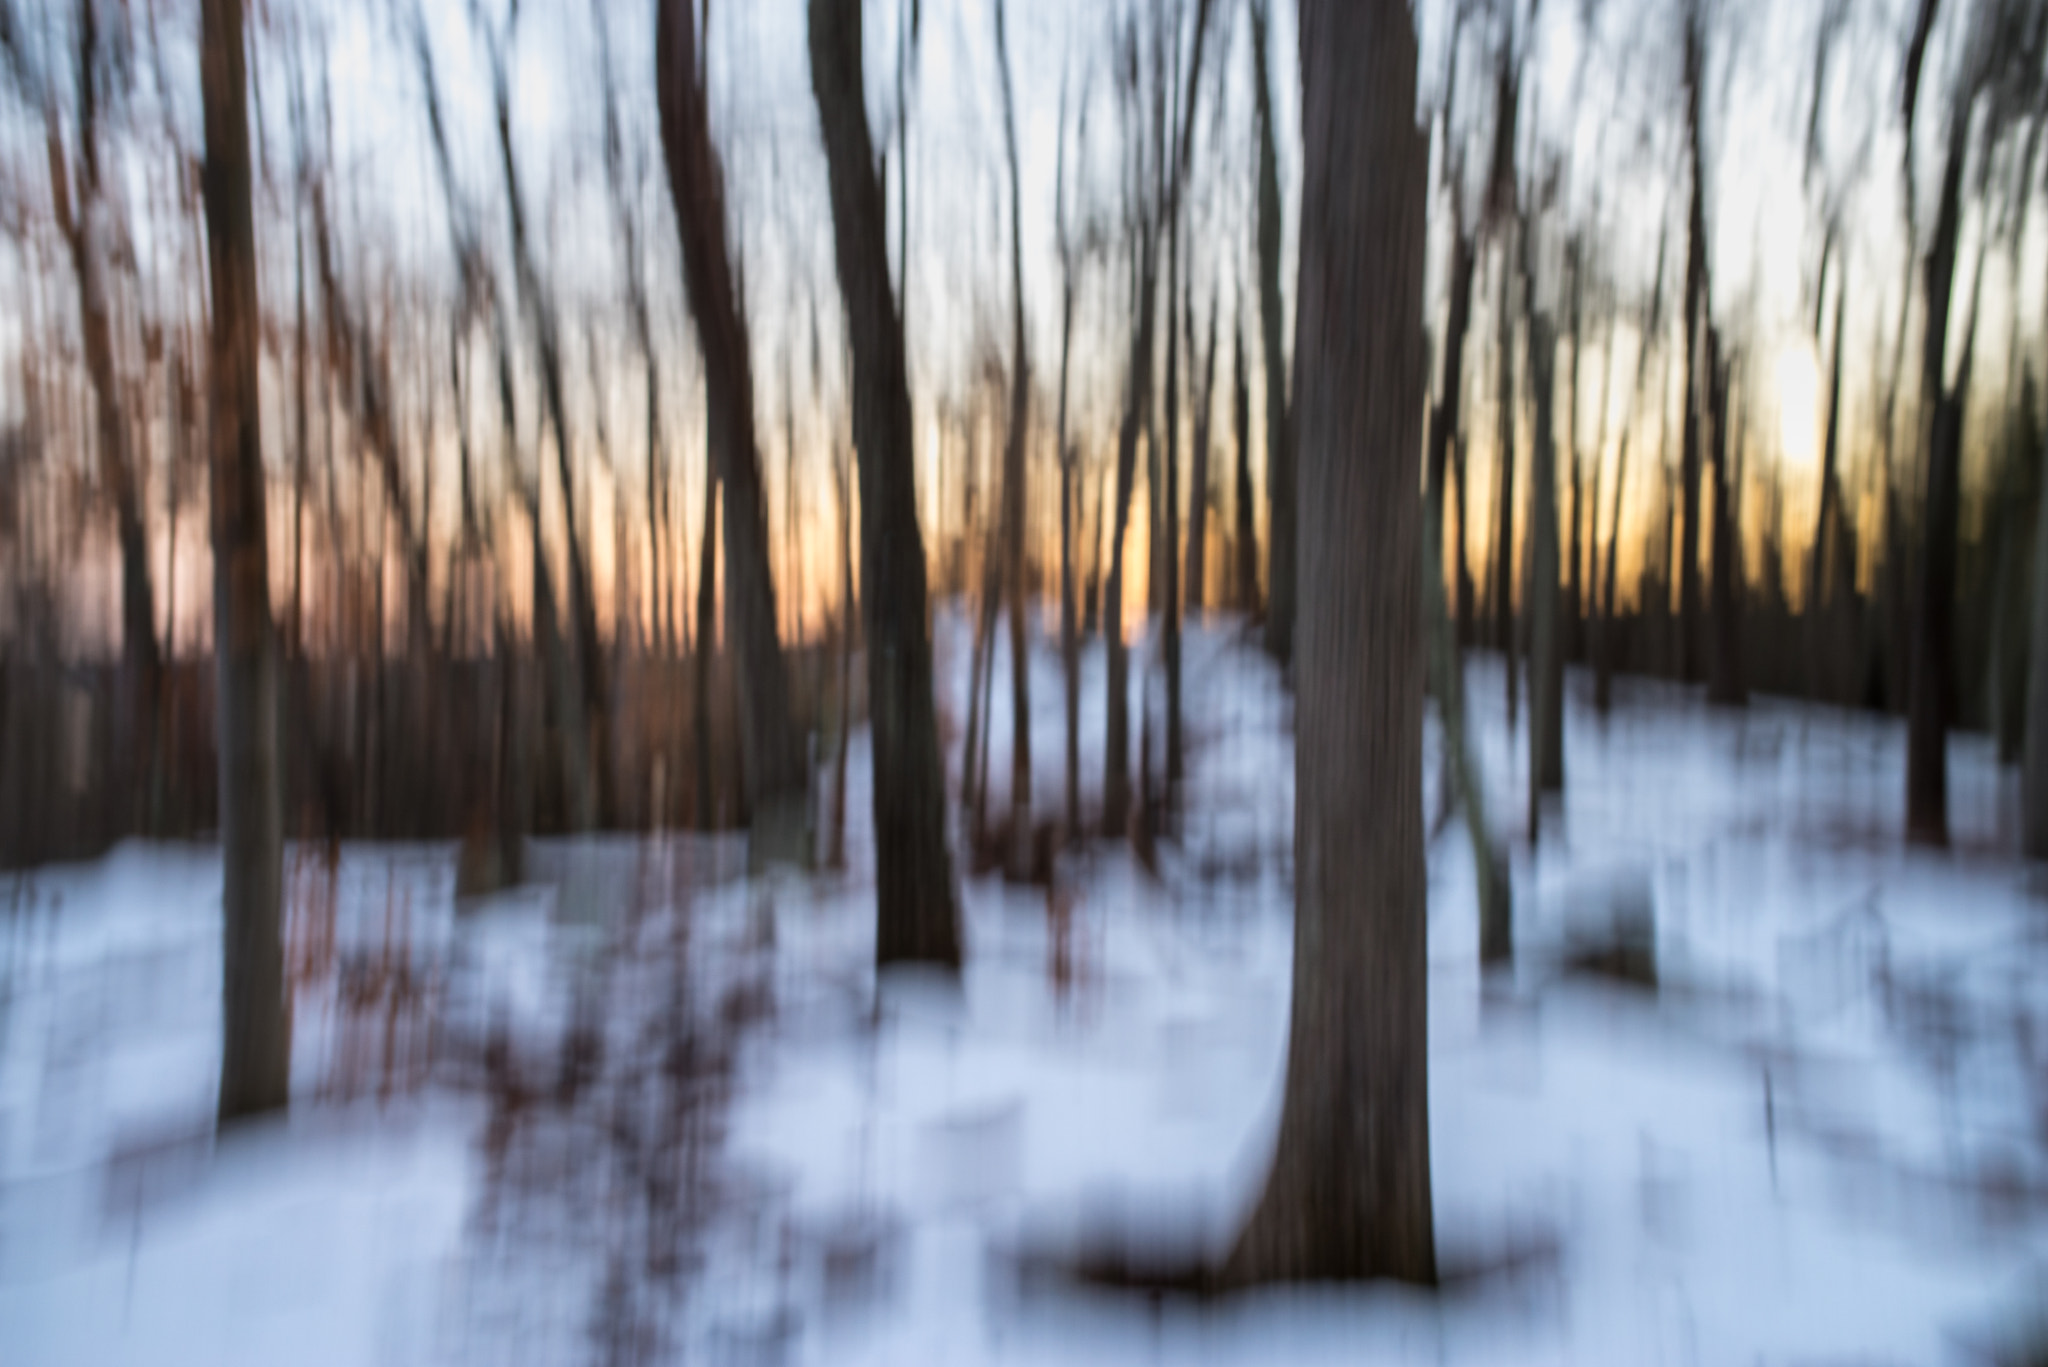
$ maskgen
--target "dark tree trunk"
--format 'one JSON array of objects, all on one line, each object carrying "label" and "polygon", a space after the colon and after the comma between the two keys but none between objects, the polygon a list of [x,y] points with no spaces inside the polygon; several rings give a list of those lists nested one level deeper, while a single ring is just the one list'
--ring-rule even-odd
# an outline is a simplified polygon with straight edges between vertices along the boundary
[{"label": "dark tree trunk", "polygon": [[1258,549],[1254,487],[1250,464],[1250,404],[1244,333],[1241,318],[1234,335],[1233,366],[1233,418],[1236,447],[1235,508],[1235,606],[1249,615],[1259,611]]},{"label": "dark tree trunk", "polygon": [[1959,239],[1962,183],[1968,143],[1969,107],[1964,101],[1953,114],[1935,235],[1924,264],[1927,303],[1921,383],[1925,482],[1923,527],[1911,646],[1907,768],[1907,836],[1914,843],[1944,847],[1948,842],[1946,791],[1946,733],[1952,700],[1951,671],[1963,396],[1961,384],[1953,392],[1946,386],[1946,348]]},{"label": "dark tree trunk", "polygon": [[1830,676],[1838,668],[1826,646],[1838,589],[1836,575],[1842,517],[1837,466],[1846,302],[1846,280],[1837,285],[1833,352],[1823,435],[1819,498],[1807,580],[1808,654],[1809,694],[1816,699],[1840,700],[1841,682]]},{"label": "dark tree trunk", "polygon": [[1503,654],[1507,721],[1511,732],[1516,725],[1519,680],[1516,657],[1516,617],[1514,597],[1514,561],[1517,459],[1516,454],[1515,365],[1513,352],[1514,312],[1510,286],[1514,272],[1512,252],[1504,243],[1500,258],[1500,285],[1497,315],[1497,449],[1499,465],[1494,512],[1495,541],[1492,558],[1492,596],[1494,646]]},{"label": "dark tree trunk", "polygon": [[716,617],[718,566],[718,480],[707,449],[704,504],[702,512],[694,665],[693,714],[698,777],[698,826],[710,831],[718,827],[710,710],[712,667],[718,635]]},{"label": "dark tree trunk", "polygon": [[261,315],[258,303],[241,0],[202,0],[200,48],[206,155],[203,189],[212,298],[210,461],[214,558],[220,808],[224,869],[224,1044],[218,1115],[223,1123],[284,1107],[289,1101],[290,1028],[282,964],[282,819],[278,757],[276,642],[270,607],[258,368]]},{"label": "dark tree trunk", "polygon": [[2025,710],[2022,763],[2022,842],[2024,855],[2031,860],[2048,860],[2048,478],[2042,478],[2034,525],[2030,641],[2025,692]]},{"label": "dark tree trunk", "polygon": [[1166,710],[1163,811],[1149,816],[1170,821],[1176,811],[1182,770],[1182,698],[1179,535],[1179,468],[1179,347],[1180,327],[1176,324],[1181,269],[1178,204],[1170,212],[1168,289],[1167,296],[1168,331],[1164,407],[1165,442],[1161,516],[1156,562],[1163,570],[1161,605],[1163,616],[1162,645]]},{"label": "dark tree trunk", "polygon": [[[1195,414],[1193,427],[1183,601],[1185,611],[1200,615],[1206,604],[1206,568],[1207,516],[1209,507],[1211,415],[1217,340],[1217,308],[1212,297],[1206,347],[1203,352],[1202,379],[1194,391]],[[1196,355],[1192,310],[1189,306],[1187,340],[1191,366]],[[1186,291],[1191,301],[1192,284]]]},{"label": "dark tree trunk", "polygon": [[852,492],[844,455],[834,457],[833,471],[839,521],[842,601],[839,628],[839,725],[833,774],[832,811],[825,860],[828,868],[845,868],[845,843],[848,759],[853,718],[851,679],[855,625],[855,585],[853,567]]},{"label": "dark tree trunk", "polygon": [[1285,667],[1291,661],[1297,589],[1295,462],[1292,424],[1288,406],[1287,366],[1283,348],[1284,307],[1280,269],[1282,227],[1264,0],[1254,0],[1251,10],[1258,137],[1257,238],[1261,323],[1266,380],[1266,426],[1269,556],[1265,642],[1267,650]]},{"label": "dark tree trunk", "polygon": [[1541,796],[1563,790],[1562,735],[1563,676],[1559,616],[1559,545],[1555,427],[1556,337],[1550,316],[1537,310],[1533,224],[1523,226],[1520,238],[1530,385],[1534,401],[1529,543],[1529,577],[1524,589],[1530,626],[1530,680],[1531,702],[1529,792],[1529,831],[1532,844],[1540,832]]},{"label": "dark tree trunk", "polygon": [[1101,620],[1106,649],[1107,707],[1102,829],[1112,839],[1124,834],[1128,822],[1130,795],[1129,759],[1128,646],[1123,640],[1124,548],[1143,412],[1150,402],[1157,259],[1156,237],[1146,228],[1138,245],[1138,295],[1123,415],[1119,433],[1114,514],[1110,542],[1110,568],[1102,591]]},{"label": "dark tree trunk", "polygon": [[1731,466],[1731,434],[1729,426],[1730,364],[1723,358],[1718,330],[1710,329],[1708,351],[1710,375],[1709,414],[1711,425],[1711,460],[1714,483],[1714,513],[1711,525],[1713,565],[1711,619],[1714,642],[1708,693],[1709,701],[1722,706],[1744,706],[1747,699],[1740,652],[1741,614],[1744,577],[1740,561],[1738,476]]},{"label": "dark tree trunk", "polygon": [[853,357],[854,433],[859,460],[864,603],[873,737],[878,910],[877,962],[920,961],[958,968],[962,948],[944,826],[944,783],[934,709],[923,548],[917,522],[910,405],[901,319],[890,291],[884,205],[874,166],[863,88],[860,0],[809,0],[809,29],[813,86],[823,129],[830,184],[837,266]]},{"label": "dark tree trunk", "polygon": [[1684,683],[1701,679],[1699,552],[1702,420],[1712,382],[1711,361],[1701,355],[1707,329],[1711,328],[1701,121],[1704,72],[1702,19],[1696,2],[1688,11],[1684,39],[1684,74],[1690,181],[1685,318],[1685,393],[1681,448],[1682,524],[1679,551],[1679,673]]},{"label": "dark tree trunk", "polygon": [[1567,266],[1570,285],[1569,319],[1571,354],[1566,410],[1568,435],[1566,450],[1569,495],[1568,540],[1566,552],[1561,651],[1563,660],[1576,661],[1582,657],[1583,593],[1583,541],[1582,456],[1579,427],[1581,365],[1584,350],[1583,273],[1578,241],[1574,239],[1567,252]]},{"label": "dark tree trunk", "polygon": [[[1448,314],[1443,353],[1443,379],[1439,396],[1430,413],[1427,455],[1427,487],[1433,493],[1429,507],[1439,539],[1443,537],[1442,522],[1448,502],[1445,496],[1451,454],[1461,420],[1465,341],[1470,321],[1477,255],[1474,239],[1465,232],[1454,201]],[[1455,578],[1462,582],[1462,541],[1456,545],[1460,568]],[[1441,566],[1431,567],[1441,576]]]},{"label": "dark tree trunk", "polygon": [[726,234],[722,167],[710,140],[704,89],[696,82],[696,44],[690,0],[660,0],[656,18],[656,75],[664,155],[681,243],[686,291],[704,355],[709,453],[723,489],[728,639],[735,645],[744,769],[753,824],[749,862],[805,860],[806,763],[802,741],[791,720],[787,674],[778,637],[778,613],[770,560],[747,326],[734,280]]},{"label": "dark tree trunk", "polygon": [[1229,1282],[1390,1277],[1430,1284],[1436,1276],[1430,1170],[1427,1029],[1426,879],[1421,805],[1424,520],[1415,476],[1427,363],[1421,327],[1428,141],[1414,121],[1417,50],[1408,6],[1400,0],[1303,0],[1300,39],[1305,149],[1298,342],[1303,574],[1299,647],[1294,992],[1278,1151],[1264,1191],[1224,1271]]}]

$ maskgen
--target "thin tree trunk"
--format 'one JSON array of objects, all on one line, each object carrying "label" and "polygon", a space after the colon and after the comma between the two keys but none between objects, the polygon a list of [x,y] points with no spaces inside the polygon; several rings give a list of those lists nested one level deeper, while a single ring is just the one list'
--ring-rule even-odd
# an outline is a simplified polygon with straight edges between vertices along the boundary
[{"label": "thin tree trunk", "polygon": [[1555,426],[1556,338],[1550,317],[1537,309],[1533,224],[1521,227],[1520,240],[1530,384],[1534,401],[1529,579],[1524,588],[1530,626],[1530,677],[1531,703],[1529,789],[1529,828],[1532,845],[1539,836],[1542,795],[1563,791],[1562,732],[1563,675],[1559,615],[1559,546]]},{"label": "thin tree trunk", "polygon": [[855,623],[855,592],[852,538],[852,496],[843,454],[833,459],[833,471],[839,518],[842,599],[839,627],[839,689],[840,715],[833,778],[832,817],[825,862],[828,868],[845,868],[846,788],[847,766],[853,720],[851,677]]},{"label": "thin tree trunk", "polygon": [[863,90],[860,0],[809,0],[809,28],[813,87],[823,129],[834,222],[837,265],[853,358],[854,434],[859,458],[864,602],[873,740],[878,913],[877,962],[919,961],[957,968],[961,952],[958,914],[945,838],[943,771],[937,735],[926,611],[925,558],[917,521],[911,417],[901,315],[890,291],[883,198],[876,179]]},{"label": "thin tree trunk", "polygon": [[1508,728],[1515,729],[1518,708],[1518,677],[1516,655],[1513,546],[1515,541],[1516,425],[1513,342],[1514,314],[1510,286],[1514,271],[1512,250],[1504,243],[1500,258],[1500,287],[1497,317],[1497,434],[1499,466],[1495,508],[1495,542],[1491,564],[1494,643],[1503,656]]},{"label": "thin tree trunk", "polygon": [[1684,40],[1684,76],[1690,183],[1685,311],[1685,401],[1681,443],[1682,524],[1679,551],[1679,675],[1687,684],[1701,679],[1699,554],[1702,418],[1712,380],[1710,359],[1703,368],[1701,353],[1710,324],[1711,294],[1708,274],[1707,235],[1701,125],[1705,55],[1699,8],[1695,2],[1687,12]]},{"label": "thin tree trunk", "polygon": [[218,1113],[223,1124],[287,1105],[289,1097],[290,1027],[282,965],[282,821],[277,741],[277,656],[270,606],[258,374],[260,328],[241,0],[202,0],[200,48],[206,159],[203,187],[213,311],[210,381],[213,403],[211,447],[221,830],[224,866],[224,1046]]},{"label": "thin tree trunk", "polygon": [[1128,647],[1123,638],[1124,584],[1124,549],[1140,430],[1150,398],[1157,261],[1156,234],[1148,227],[1142,231],[1137,253],[1137,308],[1128,368],[1124,411],[1119,433],[1114,513],[1110,541],[1110,569],[1102,591],[1101,618],[1106,647],[1107,709],[1102,831],[1112,839],[1123,835],[1128,824],[1130,796],[1129,755]]},{"label": "thin tree trunk", "polygon": [[1300,36],[1305,148],[1298,327],[1302,558],[1298,701],[1294,987],[1282,1115],[1273,1170],[1224,1272],[1228,1282],[1388,1277],[1429,1284],[1436,1278],[1430,1169],[1427,1027],[1426,875],[1421,804],[1424,519],[1415,478],[1427,362],[1421,329],[1428,143],[1414,119],[1417,50],[1409,8],[1402,0],[1303,0]]},{"label": "thin tree trunk", "polygon": [[1241,309],[1234,335],[1233,362],[1233,421],[1237,455],[1234,499],[1236,521],[1235,542],[1235,606],[1244,613],[1256,615],[1260,609],[1255,498],[1250,462],[1250,400]]},{"label": "thin tree trunk", "polygon": [[1064,164],[1066,143],[1063,95],[1060,139],[1056,163],[1055,225],[1059,238],[1062,275],[1061,342],[1055,439],[1060,481],[1060,638],[1065,710],[1065,829],[1067,840],[1078,841],[1081,835],[1079,726],[1080,700],[1074,545],[1076,514],[1077,452],[1069,448],[1067,431],[1069,373],[1075,295],[1074,260],[1067,236],[1064,208]]},{"label": "thin tree trunk", "polygon": [[1297,587],[1295,456],[1288,402],[1287,368],[1283,349],[1284,304],[1281,291],[1280,262],[1282,227],[1268,55],[1265,0],[1255,0],[1251,8],[1255,99],[1258,129],[1257,246],[1261,318],[1266,379],[1266,426],[1269,559],[1265,642],[1267,650],[1285,668],[1291,660]]},{"label": "thin tree trunk", "polygon": [[717,637],[716,605],[718,522],[718,481],[707,449],[707,458],[696,615],[693,704],[695,747],[697,751],[699,826],[704,830],[718,829],[710,716],[711,669]]},{"label": "thin tree trunk", "polygon": [[[1205,347],[1201,383],[1196,390],[1190,480],[1184,599],[1185,611],[1198,615],[1206,608],[1206,572],[1207,516],[1209,507],[1211,418],[1217,342],[1218,307],[1212,291],[1207,343]],[[1191,361],[1196,354],[1190,307],[1188,341]]]},{"label": "thin tree trunk", "polygon": [[1179,580],[1179,336],[1180,233],[1177,203],[1169,214],[1168,232],[1167,345],[1164,403],[1165,432],[1158,549],[1154,564],[1164,570],[1160,604],[1163,616],[1162,646],[1166,710],[1163,811],[1153,812],[1148,804],[1147,817],[1154,823],[1147,836],[1156,831],[1159,820],[1171,820],[1177,805],[1182,768],[1182,691]]},{"label": "thin tree trunk", "polygon": [[1740,654],[1741,601],[1744,590],[1739,534],[1739,478],[1731,468],[1731,434],[1729,428],[1730,364],[1722,356],[1718,329],[1710,329],[1708,347],[1710,374],[1709,415],[1712,427],[1710,452],[1714,484],[1714,514],[1712,522],[1712,624],[1714,640],[1708,695],[1710,702],[1726,706],[1745,706],[1747,697]]},{"label": "thin tree trunk", "polygon": [[1004,531],[1003,557],[1009,596],[1013,729],[1008,867],[1012,878],[1028,876],[1032,853],[1030,710],[1026,618],[1028,599],[1025,577],[1025,549],[1030,372],[1026,335],[1021,232],[1021,182],[1009,67],[1004,29],[1004,5],[998,0],[995,10],[996,54],[1001,72],[1010,185],[1013,313],[1012,383],[1008,432],[1005,445],[1003,507]]},{"label": "thin tree trunk", "polygon": [[570,742],[587,774],[588,795],[571,814],[575,829],[586,829],[606,823],[613,798],[610,763],[608,674],[598,635],[594,600],[568,445],[568,426],[558,331],[552,304],[546,294],[526,236],[524,207],[510,129],[510,88],[501,47],[492,52],[497,136],[519,296],[536,340],[541,372],[541,393],[547,425],[552,431],[558,481],[562,492],[566,546],[568,605],[574,650],[573,668],[580,678],[580,717],[562,719],[582,733]]}]

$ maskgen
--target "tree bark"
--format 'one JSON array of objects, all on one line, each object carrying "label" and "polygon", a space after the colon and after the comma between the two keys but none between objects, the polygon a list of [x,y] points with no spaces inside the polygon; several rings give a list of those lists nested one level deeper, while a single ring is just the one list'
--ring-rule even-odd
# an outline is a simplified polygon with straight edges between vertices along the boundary
[{"label": "tree bark", "polygon": [[219,740],[220,806],[224,869],[224,1043],[218,1114],[224,1124],[285,1106],[289,1099],[290,1022],[285,995],[281,928],[282,820],[278,758],[276,638],[271,615],[258,364],[261,325],[252,202],[242,0],[202,0],[200,49],[206,153],[203,190],[212,298],[210,453]]},{"label": "tree bark", "polygon": [[1297,351],[1302,464],[1299,506],[1303,561],[1298,687],[1295,956],[1289,1051],[1277,1153],[1265,1189],[1223,1273],[1228,1283],[1388,1276],[1426,1284],[1436,1280],[1428,1119],[1426,892],[1421,795],[1424,519],[1415,477],[1427,364],[1421,326],[1428,140],[1414,121],[1417,50],[1409,8],[1402,0],[1303,0],[1300,37],[1305,151]]},{"label": "tree bark", "polygon": [[917,522],[910,404],[901,318],[890,290],[884,206],[874,167],[863,88],[860,0],[809,0],[809,33],[814,93],[823,128],[835,232],[835,256],[853,355],[854,432],[859,461],[864,599],[873,737],[878,910],[877,958],[880,965],[913,960],[957,969],[961,955],[959,923],[945,838],[943,773],[937,735],[926,611],[925,560]]},{"label": "tree bark", "polygon": [[802,740],[791,720],[787,672],[781,649],[755,415],[751,355],[743,302],[734,284],[726,232],[722,166],[711,144],[704,90],[696,80],[695,36],[690,0],[657,0],[655,54],[663,149],[682,250],[686,291],[704,355],[709,451],[723,489],[728,639],[735,643],[744,769],[753,824],[750,863],[805,861],[806,764]]}]

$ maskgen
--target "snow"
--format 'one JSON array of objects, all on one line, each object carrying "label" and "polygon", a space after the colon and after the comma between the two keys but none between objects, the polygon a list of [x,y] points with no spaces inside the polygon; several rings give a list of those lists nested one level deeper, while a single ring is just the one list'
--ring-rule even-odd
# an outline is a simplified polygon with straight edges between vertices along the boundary
[{"label": "snow", "polygon": [[[874,974],[867,746],[852,746],[849,872],[746,880],[738,843],[682,837],[539,843],[528,887],[457,907],[449,847],[290,850],[295,1103],[290,1116],[217,1140],[209,1123],[218,1048],[219,862],[211,849],[131,844],[92,864],[39,869],[0,883],[0,1362],[39,1363],[1100,1362],[1766,1363],[2004,1361],[2048,1345],[2048,936],[2032,874],[2015,856],[2016,784],[1975,736],[1951,741],[1952,853],[1901,847],[1903,728],[1889,721],[1764,699],[1740,715],[1708,710],[1695,690],[1624,680],[1604,721],[1570,678],[1564,801],[1526,841],[1526,733],[1508,729],[1499,661],[1474,659],[1467,691],[1492,810],[1511,838],[1517,965],[1504,981],[1481,984],[1470,846],[1447,829],[1430,856],[1431,1135],[1439,1256],[1460,1277],[1437,1295],[1388,1286],[1280,1289],[1214,1303],[1087,1290],[1021,1272],[1020,1256],[1103,1237],[1224,1241],[1257,1191],[1277,1123],[1290,976],[1291,712],[1275,673],[1227,617],[1187,633],[1189,771],[1181,833],[1152,877],[1117,843],[1061,856],[1062,931],[1045,889],[965,879],[967,967],[960,984]],[[1654,914],[1655,991],[1574,971],[1573,952],[1644,899]],[[1035,804],[1042,820],[1063,801],[1062,697],[1057,659],[1041,640],[1030,659]],[[950,605],[939,613],[939,699],[956,777],[966,709],[966,614]],[[1100,789],[1103,667],[1099,647],[1083,656],[1083,805]],[[1009,663],[998,632],[988,794],[999,814],[1009,795]],[[1149,640],[1133,649],[1133,702],[1148,685]],[[1430,724],[1423,801],[1434,813],[1438,763]]]}]

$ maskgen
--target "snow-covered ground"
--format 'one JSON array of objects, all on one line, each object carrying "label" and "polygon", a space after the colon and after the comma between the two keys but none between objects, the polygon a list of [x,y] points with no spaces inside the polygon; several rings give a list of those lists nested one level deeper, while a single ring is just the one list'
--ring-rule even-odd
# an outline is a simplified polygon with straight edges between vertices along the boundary
[{"label": "snow-covered ground", "polygon": [[[1436,1296],[1392,1287],[1280,1290],[1212,1304],[1078,1290],[1018,1274],[1014,1254],[1118,1227],[1227,1234],[1257,1187],[1277,1119],[1290,971],[1291,734],[1276,674],[1225,619],[1187,639],[1189,773],[1180,833],[1152,878],[1118,844],[1063,858],[1058,892],[967,880],[965,990],[874,980],[866,747],[853,746],[848,873],[747,881],[735,843],[684,838],[540,845],[530,887],[456,909],[450,848],[345,847],[337,864],[292,851],[295,1105],[289,1117],[216,1142],[210,1132],[219,1007],[218,856],[207,849],[128,845],[101,861],[0,880],[0,1363],[1219,1362],[1782,1363],[2042,1360],[2048,1341],[2048,912],[2013,852],[2016,787],[1975,737],[1951,743],[1952,854],[1901,849],[1903,729],[1888,722],[1761,699],[1744,714],[1710,712],[1695,692],[1625,681],[1604,724],[1570,685],[1566,798],[1528,850],[1523,733],[1508,730],[1499,662],[1474,661],[1468,688],[1493,810],[1512,836],[1518,962],[1509,982],[1481,986],[1468,845],[1450,828],[1431,847],[1431,1135],[1440,1257],[1472,1273]],[[1654,912],[1655,990],[1573,970],[1582,939],[1639,905]],[[1064,787],[1057,662],[1031,660],[1035,808],[1056,812]],[[959,612],[940,614],[940,702],[957,776],[969,653]],[[1099,648],[1083,660],[1084,802],[1100,788],[1103,669]],[[998,646],[989,798],[999,812],[1008,797],[1009,671]]]}]

